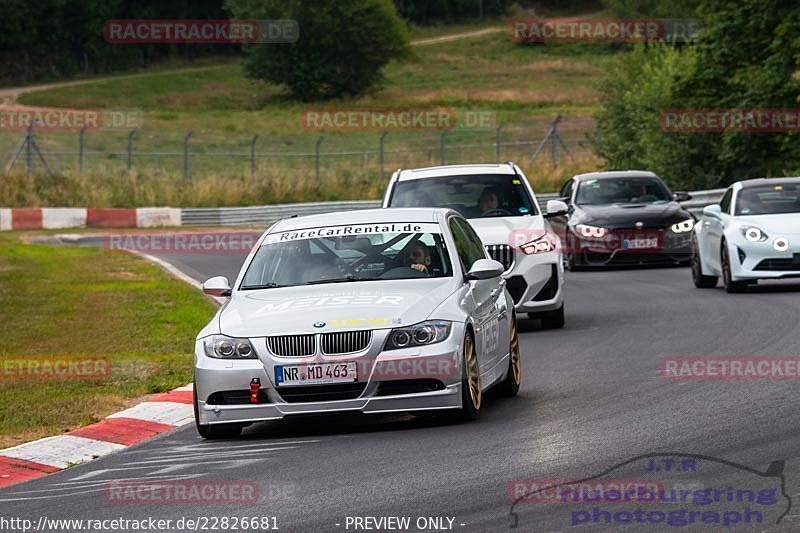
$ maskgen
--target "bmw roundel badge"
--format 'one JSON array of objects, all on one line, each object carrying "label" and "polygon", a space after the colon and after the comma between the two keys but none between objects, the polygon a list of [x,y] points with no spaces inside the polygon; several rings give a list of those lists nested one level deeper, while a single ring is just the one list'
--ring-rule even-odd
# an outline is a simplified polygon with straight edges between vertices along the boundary
[{"label": "bmw roundel badge", "polygon": [[318,321],[313,324],[313,326],[316,328],[321,328],[325,326],[327,324],[323,321]]}]

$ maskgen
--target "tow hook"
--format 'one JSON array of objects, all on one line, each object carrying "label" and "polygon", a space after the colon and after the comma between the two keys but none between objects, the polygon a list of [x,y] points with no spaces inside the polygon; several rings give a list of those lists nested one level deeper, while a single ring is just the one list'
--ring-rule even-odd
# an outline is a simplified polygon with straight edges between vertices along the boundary
[{"label": "tow hook", "polygon": [[258,403],[258,399],[260,388],[260,378],[252,378],[250,385],[250,403]]}]

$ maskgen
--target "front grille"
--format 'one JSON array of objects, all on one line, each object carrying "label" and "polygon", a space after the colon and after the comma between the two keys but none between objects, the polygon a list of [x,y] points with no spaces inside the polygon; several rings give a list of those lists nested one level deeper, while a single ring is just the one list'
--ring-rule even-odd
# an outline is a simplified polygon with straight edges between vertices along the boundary
[{"label": "front grille", "polygon": [[270,351],[277,356],[281,356],[296,357],[313,355],[316,351],[315,334],[303,334],[301,335],[288,335],[267,337],[267,344]]},{"label": "front grille", "polygon": [[362,351],[368,347],[372,338],[372,331],[352,331],[348,332],[341,332],[325,333],[321,335],[321,342],[322,352],[327,355],[346,354]]},{"label": "front grille", "polygon": [[495,260],[503,264],[505,272],[511,269],[514,263],[514,249],[508,245],[486,245],[485,247],[490,257]]},{"label": "front grille", "polygon": [[776,258],[764,259],[756,266],[754,270],[761,271],[800,271],[800,254],[794,254],[799,257],[791,258]]},{"label": "front grille", "polygon": [[363,392],[367,383],[348,383],[346,384],[318,385],[279,387],[275,389],[283,399],[288,403],[316,402],[327,401],[345,400],[358,398]]}]

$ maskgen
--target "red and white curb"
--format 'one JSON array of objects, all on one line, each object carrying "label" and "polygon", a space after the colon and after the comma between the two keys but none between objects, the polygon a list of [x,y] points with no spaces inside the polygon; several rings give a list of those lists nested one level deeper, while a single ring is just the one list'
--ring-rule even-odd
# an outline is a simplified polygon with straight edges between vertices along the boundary
[{"label": "red and white curb", "polygon": [[190,384],[168,392],[152,396],[148,400],[133,407],[111,415],[99,422],[56,436],[45,438],[0,450],[0,487],[8,486],[39,477],[119,451],[156,435],[190,423],[194,422],[192,391],[194,387]]},{"label": "red and white curb", "polygon": [[0,230],[27,230],[95,227],[100,228],[120,228],[125,227],[144,228],[168,226],[181,226],[181,209],[168,207],[147,207],[145,208],[0,208]]}]

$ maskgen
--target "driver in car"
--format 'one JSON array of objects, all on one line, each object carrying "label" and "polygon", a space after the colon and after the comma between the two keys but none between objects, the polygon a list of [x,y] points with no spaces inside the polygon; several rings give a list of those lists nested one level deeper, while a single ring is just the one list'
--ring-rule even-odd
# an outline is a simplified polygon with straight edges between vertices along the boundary
[{"label": "driver in car", "polygon": [[498,197],[495,191],[491,188],[485,188],[482,192],[478,202],[478,208],[482,214],[487,212],[492,211],[497,209],[499,205]]},{"label": "driver in car", "polygon": [[420,272],[428,274],[428,267],[431,262],[430,253],[426,245],[416,242],[408,247],[406,251],[406,264],[411,268]]}]

